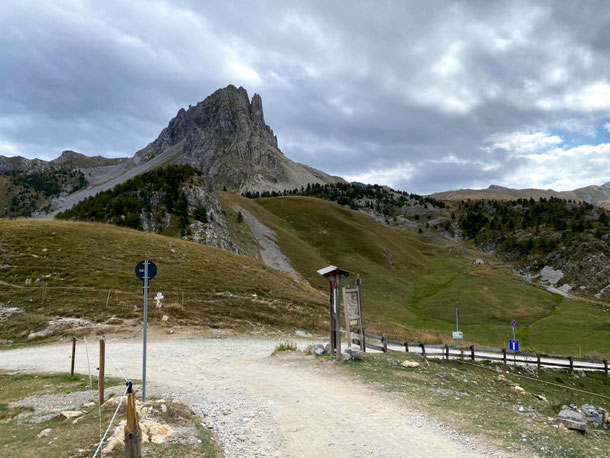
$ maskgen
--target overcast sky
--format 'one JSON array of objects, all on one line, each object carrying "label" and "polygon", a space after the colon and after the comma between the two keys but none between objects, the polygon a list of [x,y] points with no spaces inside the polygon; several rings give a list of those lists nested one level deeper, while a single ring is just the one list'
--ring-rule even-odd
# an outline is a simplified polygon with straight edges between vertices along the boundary
[{"label": "overcast sky", "polygon": [[89,155],[130,156],[155,138],[180,108],[199,102],[218,88],[233,84],[262,95],[266,120],[277,134],[280,148],[290,158],[351,180],[383,184],[422,194],[451,189],[497,185],[565,190],[610,181],[610,3],[606,1],[507,2],[385,1],[256,2],[234,1],[40,1],[8,0],[0,10],[0,154],[52,159],[68,148]]}]

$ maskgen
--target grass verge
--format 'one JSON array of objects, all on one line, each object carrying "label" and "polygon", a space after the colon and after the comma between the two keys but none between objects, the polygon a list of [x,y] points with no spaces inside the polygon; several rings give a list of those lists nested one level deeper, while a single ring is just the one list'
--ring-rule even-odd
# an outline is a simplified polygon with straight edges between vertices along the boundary
[{"label": "grass verge", "polygon": [[[2,418],[2,434],[0,434],[0,456],[9,456],[16,458],[39,456],[50,457],[85,457],[92,456],[99,442],[100,436],[100,423],[97,405],[78,405],[70,406],[69,410],[79,410],[84,413],[75,419],[66,419],[58,415],[50,417],[42,412],[35,412],[33,407],[21,406],[11,407],[10,403],[34,396],[64,393],[87,390],[87,377],[58,374],[23,374],[0,371],[0,415],[10,412]],[[143,452],[145,456],[156,457],[210,457],[221,456],[221,452],[211,433],[201,425],[201,421],[183,404],[172,402],[166,402],[166,410],[155,415],[155,420],[171,425],[174,430],[181,430],[184,437],[159,444],[143,443]],[[116,408],[116,404],[101,408],[101,422],[103,429],[108,425]],[[114,457],[124,456],[124,449],[121,445],[105,456]],[[106,378],[106,387],[125,384],[122,379]],[[127,418],[124,404],[119,411],[118,418],[111,431],[115,428],[119,420]],[[45,429],[50,429],[48,435],[37,437]]]},{"label": "grass verge", "polygon": [[[427,360],[413,355],[389,354],[378,355],[368,353],[364,361],[352,361],[341,364],[342,370],[364,381],[394,394],[415,408],[426,412],[443,424],[462,433],[493,444],[515,455],[533,453],[540,456],[559,457],[596,457],[604,455],[610,448],[610,435],[607,428],[591,428],[586,435],[556,427],[553,421],[563,405],[575,404],[579,406],[586,403],[601,406],[610,411],[610,379],[601,373],[580,373],[573,375],[566,371],[541,370],[540,372],[488,363],[473,364],[461,361]],[[499,374],[525,388],[525,393],[516,393],[509,384],[498,379]],[[403,368],[399,363],[407,359],[421,363],[418,368]],[[601,395],[605,398],[570,390],[576,388]],[[535,395],[543,395],[547,401],[539,400]]]}]

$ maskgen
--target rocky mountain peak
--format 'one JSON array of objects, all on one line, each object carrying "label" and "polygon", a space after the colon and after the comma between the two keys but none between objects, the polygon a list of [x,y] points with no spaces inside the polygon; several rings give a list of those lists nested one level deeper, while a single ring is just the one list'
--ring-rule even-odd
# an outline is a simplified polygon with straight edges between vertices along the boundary
[{"label": "rocky mountain peak", "polygon": [[279,149],[277,139],[272,129],[265,123],[262,98],[258,93],[250,99],[245,88],[230,85],[216,91],[201,102],[179,111],[155,141],[136,153],[134,160],[136,164],[143,164],[157,157],[156,161],[186,164],[201,169],[216,186],[225,186],[235,190],[265,191],[290,189],[311,183],[330,183],[338,180],[316,170],[295,163],[286,158]]}]

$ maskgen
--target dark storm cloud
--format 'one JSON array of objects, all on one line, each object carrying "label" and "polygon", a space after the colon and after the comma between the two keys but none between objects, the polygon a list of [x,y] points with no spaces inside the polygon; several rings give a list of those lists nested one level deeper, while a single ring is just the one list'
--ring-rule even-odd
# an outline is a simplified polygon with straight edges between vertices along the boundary
[{"label": "dark storm cloud", "polygon": [[[198,102],[218,88],[232,83],[262,94],[267,122],[276,131],[281,149],[294,160],[361,181],[377,181],[418,193],[493,184],[534,187],[543,183],[566,188],[605,181],[610,147],[595,135],[610,113],[610,36],[606,33],[610,18],[610,7],[604,2],[386,2],[252,2],[108,2],[64,1],[60,2],[12,2],[0,14],[0,153],[52,158],[68,147],[87,154],[130,155],[153,140],[179,108]],[[562,142],[565,136],[575,133],[592,147],[579,150]],[[584,159],[601,162],[594,168],[584,166]],[[567,166],[560,158],[572,157]]]}]

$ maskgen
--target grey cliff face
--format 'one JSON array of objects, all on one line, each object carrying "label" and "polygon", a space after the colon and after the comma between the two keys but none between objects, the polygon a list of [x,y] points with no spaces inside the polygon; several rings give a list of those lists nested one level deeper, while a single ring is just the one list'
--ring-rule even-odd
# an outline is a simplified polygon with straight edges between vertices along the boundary
[{"label": "grey cliff face", "polygon": [[200,169],[214,182],[215,186],[225,186],[234,190],[277,190],[290,189],[311,183],[334,183],[338,179],[295,163],[284,156],[278,147],[277,139],[273,131],[265,122],[261,95],[255,94],[250,102],[246,89],[230,85],[223,89],[219,89],[203,101],[185,110],[181,109],[155,141],[136,153],[134,160],[138,164],[148,161],[172,147],[180,146],[172,162],[186,164]]}]

